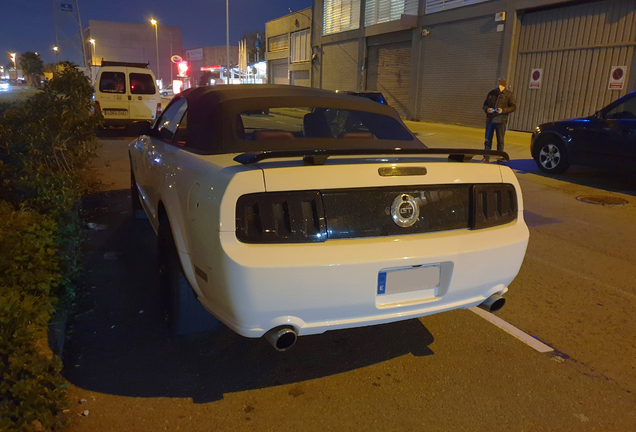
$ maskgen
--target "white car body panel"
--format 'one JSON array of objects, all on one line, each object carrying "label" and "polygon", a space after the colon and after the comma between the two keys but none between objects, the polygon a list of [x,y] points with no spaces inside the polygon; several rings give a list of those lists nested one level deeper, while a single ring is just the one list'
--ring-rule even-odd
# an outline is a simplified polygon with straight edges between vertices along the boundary
[{"label": "white car body panel", "polygon": [[[259,337],[272,328],[282,325],[292,325],[300,335],[316,334],[329,330],[370,325],[417,317],[458,308],[468,308],[479,304],[494,293],[504,294],[519,270],[527,247],[529,231],[524,221],[521,190],[513,172],[506,166],[449,162],[445,159],[425,158],[386,159],[332,158],[324,165],[304,165],[300,159],[268,159],[252,165],[243,165],[234,161],[235,154],[203,156],[153,138],[142,137],[130,144],[131,161],[144,207],[156,232],[159,206],[163,205],[170,221],[185,275],[204,306],[235,332],[248,337]],[[467,229],[398,236],[335,240],[320,243],[250,244],[240,242],[236,236],[236,201],[243,194],[262,192],[378,187],[382,186],[502,182],[513,184],[517,192],[518,213],[516,220],[505,225],[472,231]],[[428,292],[384,295],[381,299],[377,292],[379,271],[390,268],[433,265],[441,265],[441,281],[435,296]],[[377,169],[394,163],[407,166],[427,167],[427,175],[404,177],[380,177]]]}]

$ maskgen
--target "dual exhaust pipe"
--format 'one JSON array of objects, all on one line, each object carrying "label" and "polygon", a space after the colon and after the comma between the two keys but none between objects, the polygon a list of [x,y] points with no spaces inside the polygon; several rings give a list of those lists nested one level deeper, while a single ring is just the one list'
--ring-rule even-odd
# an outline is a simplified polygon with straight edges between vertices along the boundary
[{"label": "dual exhaust pipe", "polygon": [[[297,341],[298,336],[294,328],[289,326],[281,326],[269,330],[264,336],[265,338],[276,350],[281,352],[286,351],[293,347]],[[505,304],[506,300],[499,294],[494,294],[477,306],[480,308],[492,313],[494,313],[501,309]]]},{"label": "dual exhaust pipe", "polygon": [[477,306],[478,307],[492,313],[494,313],[501,309],[505,304],[506,300],[499,294],[493,294],[483,302]]},{"label": "dual exhaust pipe", "polygon": [[265,339],[278,351],[286,351],[293,347],[297,340],[298,336],[294,328],[287,326],[280,326],[282,327],[277,327],[270,330],[264,335]]}]

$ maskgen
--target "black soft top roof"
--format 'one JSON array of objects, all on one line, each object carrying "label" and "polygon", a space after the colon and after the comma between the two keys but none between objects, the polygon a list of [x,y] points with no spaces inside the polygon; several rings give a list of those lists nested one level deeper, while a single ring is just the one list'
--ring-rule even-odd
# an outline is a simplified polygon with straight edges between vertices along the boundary
[{"label": "black soft top roof", "polygon": [[[198,87],[186,90],[173,98],[171,104],[181,99],[185,99],[188,106],[188,129],[186,146],[206,154],[236,153],[254,150],[254,143],[240,139],[235,133],[237,117],[241,112],[280,107],[335,108],[371,112],[385,115],[396,119],[408,130],[395,110],[388,106],[376,103],[370,100],[354,96],[342,94],[327,90],[284,85],[241,84]],[[317,147],[324,146],[325,139],[309,138],[302,140],[307,144],[312,144]],[[283,149],[293,143],[271,142],[273,148],[267,150]],[[390,142],[372,143],[367,140],[366,146],[375,145],[387,146]],[[394,147],[405,147],[409,141],[401,141]],[[414,139],[418,146],[421,147],[421,143]]]},{"label": "black soft top roof", "polygon": [[[287,98],[291,102],[302,105],[301,101],[303,101],[307,98],[327,98],[331,100],[336,99],[354,102],[360,102],[359,98],[351,98],[347,95],[327,90],[296,86],[268,84],[269,85],[255,84],[243,84],[239,85],[229,85],[207,86],[199,87],[186,90],[181,93],[182,97],[186,98],[189,106],[194,103],[209,104],[216,104],[231,100],[238,100],[260,98]],[[368,110],[369,106],[365,103],[363,110]]]}]

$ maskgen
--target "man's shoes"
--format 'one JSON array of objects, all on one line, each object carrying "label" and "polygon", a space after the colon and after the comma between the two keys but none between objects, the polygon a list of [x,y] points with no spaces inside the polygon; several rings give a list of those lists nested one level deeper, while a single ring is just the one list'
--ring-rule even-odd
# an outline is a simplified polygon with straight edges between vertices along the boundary
[{"label": "man's shoes", "polygon": [[490,159],[488,155],[484,155],[482,161],[482,162],[487,163],[491,162],[490,161]]}]

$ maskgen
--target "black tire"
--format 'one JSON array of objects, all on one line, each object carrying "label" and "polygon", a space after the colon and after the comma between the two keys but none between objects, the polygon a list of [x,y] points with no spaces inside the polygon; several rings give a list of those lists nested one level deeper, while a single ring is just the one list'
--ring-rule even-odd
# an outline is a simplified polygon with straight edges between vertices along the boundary
[{"label": "black tire", "polygon": [[132,163],[130,163],[131,190],[131,206],[133,214],[136,219],[147,219],[147,216],[141,204],[138,189],[136,184],[136,180],[133,172]]},{"label": "black tire", "polygon": [[158,244],[159,252],[159,269],[168,325],[171,334],[179,335],[203,332],[217,328],[221,323],[204,308],[197,298],[190,284],[184,274],[172,233],[167,217],[163,216],[160,220]]},{"label": "black tire", "polygon": [[533,156],[538,167],[542,171],[549,174],[556,174],[565,172],[569,168],[570,164],[569,159],[565,145],[555,137],[546,137],[544,138],[539,138],[534,146],[534,152]]}]

